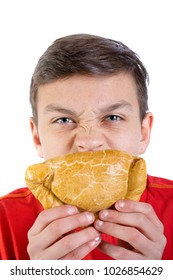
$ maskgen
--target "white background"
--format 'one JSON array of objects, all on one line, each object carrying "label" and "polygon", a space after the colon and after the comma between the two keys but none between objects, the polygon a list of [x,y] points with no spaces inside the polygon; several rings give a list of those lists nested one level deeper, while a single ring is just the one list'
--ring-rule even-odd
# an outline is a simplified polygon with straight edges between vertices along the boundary
[{"label": "white background", "polygon": [[30,106],[28,101],[30,80],[37,61],[48,46],[58,37],[76,33],[89,33],[112,38],[123,42],[139,54],[150,75],[149,97],[149,106],[155,117],[153,132],[150,145],[144,157],[147,163],[148,173],[157,176],[173,179],[173,165],[172,161],[173,151],[173,81],[173,9],[172,0],[98,0],[89,0],[85,1],[79,0],[30,0],[26,1],[20,0],[6,0],[0,2],[0,155],[1,159],[0,178],[0,195],[4,195],[14,189],[25,186],[24,175],[27,166],[40,161],[33,145],[29,126]]},{"label": "white background", "polygon": [[[172,280],[172,261],[152,260],[147,260],[143,261],[139,260],[115,260],[94,260],[95,261],[82,260],[82,262],[79,260],[62,260],[58,262],[57,260],[11,260],[8,262],[3,259],[0,263],[0,268],[2,274],[6,280],[17,279],[15,280],[22,279],[28,280],[32,279],[51,280],[62,280],[66,279],[75,280],[94,280],[101,279],[112,280],[119,279],[123,280],[128,279],[132,280],[134,279],[151,280],[155,279],[164,280]],[[161,274],[158,274],[160,270]]]}]

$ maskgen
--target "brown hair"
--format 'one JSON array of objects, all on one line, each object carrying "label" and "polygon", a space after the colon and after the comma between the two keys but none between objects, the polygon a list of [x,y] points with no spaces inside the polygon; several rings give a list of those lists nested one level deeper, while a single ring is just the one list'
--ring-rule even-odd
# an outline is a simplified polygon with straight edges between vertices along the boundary
[{"label": "brown hair", "polygon": [[109,39],[97,36],[85,34],[78,34],[64,37],[56,40],[45,52],[40,58],[33,74],[30,87],[30,101],[35,122],[37,123],[37,92],[40,85],[46,84],[62,78],[68,77],[77,74],[89,76],[103,76],[115,74],[122,72],[128,72],[134,77],[137,87],[138,98],[141,122],[145,116],[148,109],[148,96],[147,92],[148,74],[143,64],[136,53],[135,53],[125,45],[123,43]]}]

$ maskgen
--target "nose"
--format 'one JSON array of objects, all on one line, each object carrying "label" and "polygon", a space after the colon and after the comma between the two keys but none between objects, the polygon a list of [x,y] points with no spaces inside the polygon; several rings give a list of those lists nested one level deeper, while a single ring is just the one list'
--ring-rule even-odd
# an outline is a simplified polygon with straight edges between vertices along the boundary
[{"label": "nose", "polygon": [[76,148],[78,152],[93,151],[101,150],[105,148],[104,137],[104,136],[102,133],[95,129],[88,131],[87,131],[83,129],[83,130],[78,131],[77,135],[76,133],[75,144]]}]

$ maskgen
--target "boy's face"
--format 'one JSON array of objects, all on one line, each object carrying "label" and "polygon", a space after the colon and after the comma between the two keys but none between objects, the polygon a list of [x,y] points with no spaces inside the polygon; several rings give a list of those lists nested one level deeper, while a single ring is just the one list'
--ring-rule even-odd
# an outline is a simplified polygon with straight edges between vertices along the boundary
[{"label": "boy's face", "polygon": [[37,110],[38,114],[38,126],[35,125],[33,119],[30,120],[34,143],[40,156],[46,160],[53,157],[69,153],[88,151],[93,151],[107,149],[114,149],[123,150],[135,155],[144,153],[149,142],[152,123],[152,114],[148,113],[142,123],[140,122],[139,106],[137,98],[137,90],[136,85],[132,76],[126,73],[119,73],[121,74],[104,77],[96,77],[74,76],[56,81],[39,87],[38,94]]}]

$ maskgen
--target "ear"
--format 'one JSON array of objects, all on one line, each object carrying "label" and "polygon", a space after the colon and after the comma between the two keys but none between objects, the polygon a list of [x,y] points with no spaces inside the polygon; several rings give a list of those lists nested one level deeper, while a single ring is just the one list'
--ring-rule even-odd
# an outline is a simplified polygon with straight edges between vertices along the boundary
[{"label": "ear", "polygon": [[30,126],[32,134],[32,138],[33,138],[34,145],[37,151],[39,156],[42,158],[43,158],[42,147],[40,139],[38,130],[37,125],[36,125],[33,117],[31,117],[30,120]]},{"label": "ear", "polygon": [[153,115],[150,111],[149,114],[148,112],[142,122],[141,129],[141,134],[140,145],[139,154],[143,154],[146,150],[148,146],[150,141],[151,133],[153,122]]}]

